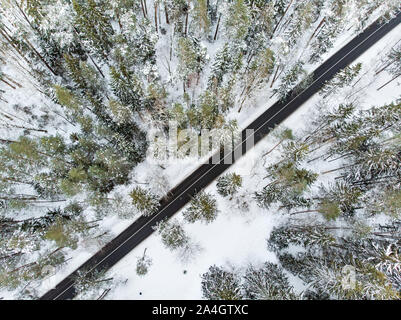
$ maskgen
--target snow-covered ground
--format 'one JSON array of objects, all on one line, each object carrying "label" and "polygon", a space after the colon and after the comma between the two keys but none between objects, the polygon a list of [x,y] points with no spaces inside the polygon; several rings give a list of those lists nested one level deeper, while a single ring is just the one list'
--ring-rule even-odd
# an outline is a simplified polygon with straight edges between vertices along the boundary
[{"label": "snow-covered ground", "polygon": [[[230,202],[217,194],[215,182],[206,189],[218,198],[219,216],[213,223],[206,225],[199,222],[192,224],[185,224],[185,229],[192,240],[199,244],[201,250],[188,262],[183,262],[177,254],[166,249],[161,242],[158,235],[154,234],[144,241],[127,256],[111,269],[110,275],[116,279],[127,280],[124,285],[119,286],[107,296],[107,299],[198,299],[202,298],[200,277],[212,264],[236,267],[243,267],[250,263],[258,263],[266,261],[276,262],[276,256],[267,250],[266,241],[272,228],[279,223],[283,216],[273,211],[259,208],[249,195],[249,212],[243,212],[233,207]],[[391,102],[400,97],[400,84],[395,82],[379,91],[375,90],[390,78],[385,72],[374,78],[375,68],[383,55],[400,40],[401,26],[399,26],[360,57],[356,62],[362,62],[361,79],[354,88],[346,88],[341,92],[345,95],[357,92],[353,98],[357,96],[360,108],[366,108]],[[235,172],[243,177],[243,184],[242,191],[250,195],[259,188],[263,178],[263,168],[257,160],[261,158],[261,154],[274,145],[274,139],[269,136],[262,141],[251,151],[230,168],[229,172]],[[291,115],[282,125],[298,132],[308,127],[312,114],[319,112],[316,108],[316,102],[322,98],[317,95],[309,100],[305,105]],[[148,274],[142,277],[138,276],[135,271],[137,259],[141,257],[146,247],[147,253],[153,261]],[[261,98],[257,108],[245,111],[253,116],[259,112],[265,111],[266,105]],[[185,208],[174,216],[182,222]],[[297,279],[292,279],[296,289],[301,289],[301,283],[296,284]],[[272,153],[271,160],[275,157]]]},{"label": "snow-covered ground", "polygon": [[[266,250],[266,239],[272,229],[281,219],[280,215],[257,207],[251,199],[249,212],[241,212],[237,209],[230,207],[230,202],[216,194],[214,183],[206,190],[216,195],[220,212],[218,218],[210,225],[195,224],[191,225],[186,224],[185,229],[193,241],[199,243],[201,250],[190,262],[183,263],[176,254],[164,248],[156,234],[151,236],[114,267],[110,272],[115,278],[128,279],[125,285],[120,286],[108,295],[107,299],[192,299],[201,297],[199,276],[212,264],[232,264],[238,266],[251,262],[274,261],[276,256]],[[7,90],[3,96],[5,100],[21,106],[34,105],[31,117],[41,117],[45,110],[53,117],[54,126],[43,126],[52,134],[58,133],[64,136],[75,130],[61,115],[60,107],[40,96],[35,87],[35,82],[12,69],[17,68],[15,64],[6,66],[3,70],[6,74],[12,74],[14,80],[24,86],[13,90]],[[127,195],[135,184],[145,183],[153,188],[158,175],[168,182],[164,187],[168,189],[177,184],[198,167],[202,160],[187,158],[168,165],[165,170],[161,170],[154,164],[146,161],[138,165],[131,175],[136,178],[132,185],[118,187],[113,192]],[[263,169],[256,164],[261,154],[275,144],[274,140],[267,138],[261,142],[245,157],[237,162],[230,170],[242,175],[244,179],[242,190],[250,198],[254,191],[258,189]],[[76,250],[67,249],[68,262],[52,276],[48,278],[37,288],[39,293],[49,290],[91,256],[100,248],[101,244],[82,239]],[[378,61],[399,38],[401,27],[400,25],[359,59],[364,64],[361,74],[368,73],[357,85],[362,87],[369,84]],[[251,122],[275,102],[276,98],[270,98],[272,89],[258,92],[255,98],[248,102],[240,114],[233,108],[226,119],[236,119],[242,128]],[[364,107],[392,101],[399,96],[400,91],[396,81],[378,92],[375,88],[389,80],[388,74],[384,71],[372,84],[359,93]],[[317,97],[312,99],[285,121],[284,125],[296,131],[307,125],[311,112],[316,112],[315,103]],[[99,224],[99,230],[108,231],[110,239],[126,228],[136,218],[122,219],[114,215],[108,215]],[[148,274],[143,277],[138,277],[135,272],[136,259],[142,255],[145,248],[153,263]],[[8,109],[8,105],[0,111],[10,111],[20,119],[13,119],[13,123],[28,128],[32,122],[27,113]],[[338,38],[334,46],[324,58],[327,58],[352,38],[355,30],[351,29]],[[14,139],[23,132],[24,128],[11,130],[4,126],[0,128],[1,139]],[[218,41],[215,45],[208,46],[208,54],[213,58],[218,48]],[[13,299],[12,292],[0,291],[0,297]],[[96,217],[96,212],[88,209],[87,218]],[[41,136],[41,131],[31,131],[32,136]],[[177,219],[182,220],[182,211],[176,214]],[[306,65],[308,72],[317,66]],[[167,48],[158,47],[157,50],[163,51]],[[0,89],[4,89],[4,84],[0,82]],[[159,66],[159,72],[164,67]]]}]

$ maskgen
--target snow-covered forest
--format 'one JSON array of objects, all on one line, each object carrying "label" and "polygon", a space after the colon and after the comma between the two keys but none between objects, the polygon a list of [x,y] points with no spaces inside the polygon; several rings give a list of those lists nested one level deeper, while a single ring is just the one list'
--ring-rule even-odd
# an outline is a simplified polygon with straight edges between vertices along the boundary
[{"label": "snow-covered forest", "polygon": [[[308,85],[310,72],[348,41],[377,19],[389,21],[399,9],[399,0],[23,0],[1,0],[0,10],[0,299],[37,299],[61,280],[141,215],[150,216],[158,209],[160,199],[203,161],[184,152],[174,162],[150,161],[157,140],[152,140],[155,132],[167,135],[172,121],[178,124],[178,130],[189,130],[199,135],[205,129],[226,129],[237,133],[274,102],[281,99],[298,84]],[[158,224],[156,232],[111,270],[77,278],[75,285],[81,299],[132,299],[141,298],[270,299],[401,299],[401,94],[401,40],[399,26],[360,60],[342,70],[294,115],[277,128],[248,154],[197,196],[172,219]],[[176,287],[166,291],[157,288],[167,266],[176,278]],[[235,232],[253,240],[237,247],[230,241]],[[230,239],[218,246],[213,237],[219,234]],[[157,289],[160,294],[144,295]]]}]

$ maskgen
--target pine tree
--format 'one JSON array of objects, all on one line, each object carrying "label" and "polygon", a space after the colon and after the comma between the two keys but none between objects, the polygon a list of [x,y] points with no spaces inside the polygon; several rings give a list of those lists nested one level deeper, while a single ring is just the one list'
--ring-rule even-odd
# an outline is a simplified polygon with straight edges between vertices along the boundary
[{"label": "pine tree", "polygon": [[33,18],[35,25],[39,25],[43,18],[44,14],[44,7],[47,5],[42,3],[42,1],[36,0],[26,0],[24,4],[24,6],[28,15]]},{"label": "pine tree", "polygon": [[318,175],[310,170],[304,169],[299,167],[299,163],[304,159],[308,152],[308,145],[304,143],[296,143],[290,140],[284,147],[283,156],[282,160],[268,167],[267,172],[272,181],[265,186],[261,191],[255,192],[255,198],[261,207],[269,208],[274,203],[280,201],[282,202],[282,208],[287,208],[287,210],[296,207],[309,207],[311,202],[303,197],[304,192],[316,181]]},{"label": "pine tree", "polygon": [[217,217],[218,212],[217,205],[217,201],[212,195],[202,191],[195,196],[191,201],[189,206],[187,210],[185,210],[183,214],[186,221],[193,223],[199,220],[207,224],[213,222]]},{"label": "pine tree", "polygon": [[131,198],[132,198],[132,202],[136,209],[141,213],[146,216],[153,215],[151,214],[155,213],[159,206],[159,199],[148,190],[144,189],[140,187],[135,187],[130,194]]},{"label": "pine tree", "polygon": [[339,89],[344,87],[350,85],[355,78],[360,72],[362,65],[361,63],[358,63],[352,66],[348,66],[337,73],[333,79],[329,81],[324,85],[319,93],[319,94],[323,95],[324,98],[328,97],[331,94],[335,94]]},{"label": "pine tree", "polygon": [[242,52],[236,47],[231,46],[229,43],[225,43],[222,49],[216,53],[216,55],[211,67],[211,74],[209,79],[208,84],[210,88],[219,88],[223,82],[224,78],[227,78],[230,73],[235,73],[239,68],[241,59],[238,58],[242,56]]},{"label": "pine tree", "polygon": [[[309,226],[296,225],[290,226],[286,224],[272,232],[270,248],[278,249],[279,260],[285,268],[308,284],[308,291],[303,294],[305,298],[316,296],[325,299],[397,299],[397,293],[394,287],[397,283],[397,279],[389,270],[398,264],[394,259],[386,257],[382,249],[386,242],[380,233],[379,241],[374,241],[375,233],[371,231],[365,234],[364,241],[356,238],[354,232],[347,235],[346,231],[352,228],[346,227],[332,227],[323,225]],[[293,255],[280,250],[287,248],[289,244],[304,246],[305,250]],[[353,278],[348,278],[347,269],[353,271]],[[343,228],[343,232],[339,234],[333,233],[338,229]],[[381,263],[388,266],[388,269],[380,268]]]},{"label": "pine tree", "polygon": [[279,252],[289,247],[290,244],[300,245],[308,248],[315,247],[320,247],[320,248],[328,246],[335,244],[336,240],[330,233],[330,229],[322,225],[317,224],[313,225],[302,225],[290,224],[288,225],[283,225],[274,228],[268,240],[268,248],[275,252]]},{"label": "pine tree", "polygon": [[375,197],[367,197],[366,201],[368,202],[367,208],[368,212],[372,214],[379,214],[383,213],[398,220],[401,216],[401,191],[393,186],[388,186],[383,190],[379,190],[375,191],[376,195]]},{"label": "pine tree", "polygon": [[343,182],[337,182],[325,188],[323,186],[320,191],[322,194],[321,198],[332,203],[337,204],[340,211],[341,215],[346,216],[350,216],[354,215],[356,209],[359,204],[360,199],[362,192],[360,188],[356,186],[349,185]]},{"label": "pine tree", "polygon": [[84,186],[83,181],[84,183],[87,179],[87,174],[83,167],[80,167],[76,168],[72,168],[68,173],[68,177],[64,179],[60,182],[60,188],[63,192],[65,194],[69,196],[73,196],[77,194],[82,191]]},{"label": "pine tree", "polygon": [[132,110],[128,107],[127,106],[122,104],[117,101],[113,100],[109,100],[109,108],[113,116],[113,119],[118,123],[125,123],[130,122],[133,116]]},{"label": "pine tree", "polygon": [[319,1],[300,1],[296,8],[294,9],[294,13],[289,27],[287,27],[285,33],[288,38],[289,47],[293,47],[302,36],[310,27],[316,20],[319,17],[320,11],[322,8],[323,2],[318,0]]},{"label": "pine tree", "polygon": [[136,271],[137,275],[142,276],[146,275],[148,272],[149,267],[152,265],[152,260],[147,256],[146,255],[146,248],[142,257],[138,258],[136,266]]},{"label": "pine tree", "polygon": [[188,81],[190,77],[197,76],[198,78],[203,68],[206,61],[206,50],[202,47],[197,39],[188,37],[183,37],[178,40],[178,56],[179,62],[178,69],[180,76],[184,81]]},{"label": "pine tree", "polygon": [[388,62],[384,68],[381,70],[387,69],[387,70],[392,76],[392,78],[388,81],[379,87],[378,90],[382,89],[384,87],[401,76],[401,62],[400,64],[401,58],[401,46],[396,47],[392,49],[388,55],[387,58]]},{"label": "pine tree", "polygon": [[304,63],[305,62],[299,61],[298,61],[288,70],[285,73],[281,79],[281,81],[279,87],[273,90],[276,95],[277,93],[280,99],[285,99],[290,91],[294,88],[299,81],[300,81],[301,77],[306,75],[306,72],[303,67]]},{"label": "pine tree", "polygon": [[159,234],[160,234],[163,245],[167,248],[173,251],[182,248],[189,243],[189,238],[182,226],[179,222],[174,220],[172,221],[164,221],[159,224],[157,228]]},{"label": "pine tree", "polygon": [[240,40],[244,39],[247,34],[249,27],[251,23],[251,19],[249,11],[247,6],[244,0],[235,0],[230,4],[229,9],[229,14],[226,21],[226,26],[231,36],[235,40]]},{"label": "pine tree", "polygon": [[58,247],[70,247],[75,249],[77,248],[78,238],[76,233],[71,228],[72,226],[68,224],[68,222],[64,219],[57,219],[47,230],[44,236],[46,240],[51,240],[55,241]]},{"label": "pine tree", "polygon": [[284,141],[289,140],[294,140],[294,136],[292,130],[288,128],[275,128],[275,129],[272,134],[280,140],[269,150],[262,155],[264,157],[271,153],[272,152],[281,145]]},{"label": "pine tree", "polygon": [[346,16],[346,1],[342,0],[336,1],[330,1],[329,5],[331,13],[325,19],[323,24],[314,40],[311,44],[312,52],[310,58],[310,62],[314,63],[319,61],[322,59],[322,55],[328,52],[334,45],[333,43],[335,38],[343,31],[344,27],[344,20]]},{"label": "pine tree", "polygon": [[89,110],[93,112],[97,117],[104,121],[107,121],[107,117],[103,114],[104,110],[103,101],[105,97],[105,84],[99,73],[92,67],[88,64],[75,58],[71,55],[65,54],[64,57],[66,65],[69,75],[73,81],[75,91],[79,94],[79,98],[84,100],[90,107]]},{"label": "pine tree", "polygon": [[74,281],[74,287],[80,295],[90,294],[92,292],[97,292],[103,288],[107,285],[109,285],[113,278],[106,278],[106,271],[90,270],[92,271],[86,270],[79,270],[76,275]]},{"label": "pine tree", "polygon": [[107,5],[105,2],[101,1],[97,3],[95,0],[73,0],[72,3],[75,13],[76,13],[75,22],[82,37],[90,46],[95,53],[105,61],[107,61],[109,57],[109,53],[112,47],[112,36],[114,33],[110,19],[105,13]]},{"label": "pine tree", "polygon": [[210,300],[238,300],[242,299],[240,284],[240,280],[238,276],[233,272],[227,271],[220,267],[214,265],[209,268],[208,272],[204,273],[201,278],[202,278],[202,293],[204,298]]},{"label": "pine tree", "polygon": [[119,69],[122,71],[119,72],[113,67],[110,68],[111,80],[111,87],[114,93],[119,99],[119,100],[123,105],[130,106],[132,111],[139,111],[143,109],[143,103],[142,99],[144,92],[141,84],[138,78],[134,74],[129,72],[125,68]]},{"label": "pine tree", "polygon": [[218,178],[216,186],[219,194],[225,197],[230,196],[230,200],[232,197],[238,190],[242,185],[242,178],[241,176],[236,174],[237,173],[230,173]]},{"label": "pine tree", "polygon": [[244,87],[241,94],[243,97],[240,107],[239,112],[245,100],[245,99],[250,97],[250,96],[256,89],[261,87],[264,83],[268,82],[271,74],[273,70],[275,63],[275,59],[274,54],[272,50],[267,48],[260,51],[257,56],[250,65],[248,65],[243,76],[244,80]]},{"label": "pine tree", "polygon": [[178,127],[178,128],[183,129],[187,127],[187,123],[188,121],[183,105],[179,103],[174,103],[171,107],[168,112],[169,115],[169,119],[176,122]]},{"label": "pine tree", "polygon": [[208,129],[210,130],[214,128],[219,127],[219,120],[221,119],[219,109],[217,98],[212,92],[206,90],[202,96],[199,105],[199,129]]},{"label": "pine tree", "polygon": [[275,264],[267,262],[260,268],[256,268],[252,265],[248,267],[245,273],[243,286],[244,288],[244,295],[246,299],[257,300],[294,300],[296,297],[287,277],[284,273],[282,268]]},{"label": "pine tree", "polygon": [[167,16],[169,21],[173,22],[174,26],[174,30],[179,34],[185,36],[185,28],[184,24],[185,24],[186,17],[190,8],[189,7],[189,3],[185,0],[165,0],[165,2],[166,18]]},{"label": "pine tree", "polygon": [[208,4],[209,1],[205,0],[200,0],[195,2],[193,11],[194,19],[196,20],[200,30],[201,31],[205,34],[209,33],[210,23],[211,25],[208,9],[209,11]]},{"label": "pine tree", "polygon": [[392,63],[390,67],[389,68],[390,72],[395,76],[399,76],[401,73],[401,46],[394,48],[389,52],[388,58]]}]

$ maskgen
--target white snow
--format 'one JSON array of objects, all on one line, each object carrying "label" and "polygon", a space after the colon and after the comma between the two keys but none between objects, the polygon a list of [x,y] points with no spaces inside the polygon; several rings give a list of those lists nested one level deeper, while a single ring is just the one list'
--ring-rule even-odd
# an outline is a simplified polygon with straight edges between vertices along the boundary
[{"label": "white snow", "polygon": [[[274,210],[265,210],[256,206],[255,202],[248,195],[250,211],[244,213],[232,207],[229,201],[218,196],[214,183],[205,190],[216,195],[220,212],[218,217],[213,223],[206,225],[198,222],[194,224],[185,224],[184,228],[193,241],[199,243],[202,249],[189,263],[183,263],[176,253],[170,251],[163,246],[158,235],[154,234],[143,242],[109,271],[112,277],[128,280],[126,284],[118,287],[108,295],[106,299],[202,299],[200,277],[213,264],[230,266],[236,268],[244,268],[247,264],[268,261],[276,262],[276,256],[267,250],[266,241],[273,227],[279,223],[283,217]],[[250,194],[259,189],[263,178],[263,169],[257,161],[262,153],[270,149],[275,143],[269,135],[251,151],[230,168],[229,172],[235,172],[242,175],[244,179],[243,191]],[[363,80],[358,83],[361,88],[372,79],[372,73],[380,57],[387,52],[390,47],[400,40],[401,25],[391,32],[353,63],[362,62],[362,69],[360,75],[364,75]],[[395,83],[380,91],[376,91],[378,84],[387,80],[389,76],[384,73],[369,86],[364,89],[362,93],[361,107],[365,108],[390,102],[399,97],[401,92],[400,87]],[[315,103],[322,98],[316,95],[284,121],[283,125],[296,132],[301,131],[308,126],[312,114],[317,112]],[[136,261],[145,248],[153,261],[148,274],[142,277],[137,276],[135,271]],[[297,292],[304,288],[304,284],[297,277],[289,277]],[[252,110],[253,118],[259,110],[264,111],[266,105],[260,102],[259,107]],[[312,168],[318,168],[320,172],[327,169],[320,163],[313,163]],[[182,221],[183,208],[175,217]],[[271,162],[275,157],[272,152]],[[337,105],[341,98],[337,97]],[[330,180],[326,176],[323,180]]]}]

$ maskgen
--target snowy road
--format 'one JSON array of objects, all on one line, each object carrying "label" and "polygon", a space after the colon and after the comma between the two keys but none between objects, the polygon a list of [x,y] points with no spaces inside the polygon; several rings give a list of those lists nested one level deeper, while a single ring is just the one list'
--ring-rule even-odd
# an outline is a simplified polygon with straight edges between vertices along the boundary
[{"label": "snowy road", "polygon": [[[51,290],[40,299],[47,300],[71,299],[75,296],[74,281],[78,270],[88,273],[98,270],[106,270],[110,268],[125,256],[140,243],[154,232],[152,227],[158,222],[172,216],[186,204],[188,203],[192,196],[207,186],[228,168],[232,164],[211,164],[211,158],[208,163],[202,165],[171,191],[169,199],[162,200],[160,208],[157,213],[149,217],[140,217],[119,235],[80,267]],[[316,69],[311,76],[311,82],[307,88],[295,88],[285,101],[278,101],[268,109],[245,129],[242,134],[242,142],[239,147],[244,155],[247,150],[246,143],[251,138],[246,136],[246,129],[254,130],[254,140],[255,144],[267,135],[274,127],[282,122],[312,96],[329,80],[339,71],[351,63],[394,28],[401,22],[401,11],[397,16],[386,24],[375,23],[370,26],[362,33],[357,36]],[[221,163],[224,157],[220,154]]]}]

